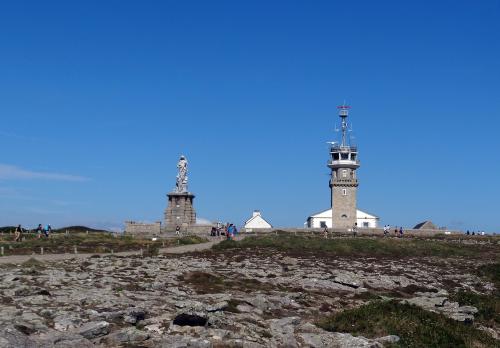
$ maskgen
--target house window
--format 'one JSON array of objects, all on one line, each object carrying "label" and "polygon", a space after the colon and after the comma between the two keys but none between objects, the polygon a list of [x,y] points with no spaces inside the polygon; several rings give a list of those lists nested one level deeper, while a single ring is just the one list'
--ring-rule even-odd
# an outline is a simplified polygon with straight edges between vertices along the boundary
[{"label": "house window", "polygon": [[363,227],[369,228],[367,227],[369,227],[369,223],[367,222],[363,222]]},{"label": "house window", "polygon": [[347,189],[343,189],[342,191],[342,195],[345,196],[347,196]]},{"label": "house window", "polygon": [[342,170],[342,176],[343,178],[347,178],[347,170]]},{"label": "house window", "polygon": [[327,227],[326,222],[327,221],[320,221],[320,227],[322,228],[326,228]]}]

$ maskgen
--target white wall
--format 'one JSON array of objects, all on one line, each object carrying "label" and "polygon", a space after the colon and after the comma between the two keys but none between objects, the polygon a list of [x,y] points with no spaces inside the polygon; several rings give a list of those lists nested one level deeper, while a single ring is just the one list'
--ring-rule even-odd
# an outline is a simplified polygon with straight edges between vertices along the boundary
[{"label": "white wall", "polygon": [[[369,228],[377,228],[378,226],[377,221],[378,223],[377,219],[371,218],[357,217],[357,223],[359,228],[364,228],[362,227]],[[369,224],[367,225],[369,226],[365,226],[365,223]]]},{"label": "white wall", "polygon": [[[357,226],[360,228],[378,228],[378,219],[373,217],[366,216],[362,214],[358,214],[357,219]],[[313,228],[321,228],[321,223],[323,220],[326,224],[327,228],[332,228],[332,216],[323,216],[310,217],[310,223],[306,226]],[[369,226],[364,226],[365,221]]]},{"label": "white wall", "polygon": [[273,227],[260,216],[256,216],[253,218],[245,224],[244,228],[269,228]]},{"label": "white wall", "polygon": [[313,228],[321,228],[321,223],[322,221],[325,222],[327,227],[330,228],[332,227],[332,219],[331,215],[328,219],[328,217],[311,217],[310,219],[310,223],[308,227]]}]

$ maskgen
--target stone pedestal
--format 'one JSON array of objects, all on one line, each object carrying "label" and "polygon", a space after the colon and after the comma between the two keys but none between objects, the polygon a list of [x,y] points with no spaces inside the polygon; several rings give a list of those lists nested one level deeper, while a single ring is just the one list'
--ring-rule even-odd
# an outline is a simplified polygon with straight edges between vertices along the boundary
[{"label": "stone pedestal", "polygon": [[168,193],[168,200],[167,207],[165,211],[165,230],[170,232],[171,231],[175,231],[176,226],[180,226],[184,230],[189,226],[196,224],[196,215],[195,211],[193,207],[193,202],[195,195],[188,193]]}]

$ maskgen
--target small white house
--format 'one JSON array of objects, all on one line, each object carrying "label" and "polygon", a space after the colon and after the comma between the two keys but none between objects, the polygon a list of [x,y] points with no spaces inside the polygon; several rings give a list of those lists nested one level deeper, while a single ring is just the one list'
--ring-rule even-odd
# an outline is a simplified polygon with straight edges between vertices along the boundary
[{"label": "small white house", "polygon": [[249,229],[270,228],[272,228],[272,225],[264,219],[261,215],[260,211],[255,210],[253,213],[252,217],[245,222],[244,228]]},{"label": "small white house", "polygon": [[[326,227],[328,228],[332,228],[332,208],[312,215],[308,217],[306,224],[305,222],[306,227],[311,228],[322,228]],[[361,228],[378,228],[378,223],[379,217],[376,216],[357,209],[357,226]]]}]

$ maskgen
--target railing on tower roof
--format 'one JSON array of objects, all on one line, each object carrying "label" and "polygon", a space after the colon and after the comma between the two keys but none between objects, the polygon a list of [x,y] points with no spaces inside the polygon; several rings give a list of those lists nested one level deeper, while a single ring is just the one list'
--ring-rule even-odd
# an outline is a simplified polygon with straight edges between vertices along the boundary
[{"label": "railing on tower roof", "polygon": [[338,144],[331,146],[331,152],[335,151],[344,152],[344,151],[357,152],[357,146],[355,145],[349,145],[345,146],[337,145]]}]

